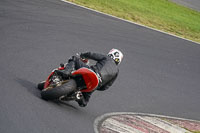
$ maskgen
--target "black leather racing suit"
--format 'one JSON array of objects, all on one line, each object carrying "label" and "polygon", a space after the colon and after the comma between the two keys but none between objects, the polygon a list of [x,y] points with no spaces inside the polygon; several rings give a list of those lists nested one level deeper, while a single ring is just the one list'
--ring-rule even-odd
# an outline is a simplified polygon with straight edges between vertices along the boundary
[{"label": "black leather racing suit", "polygon": [[[89,52],[85,52],[87,53],[83,53],[79,56],[82,58],[91,59],[97,62],[96,63],[95,65],[89,67],[78,58],[74,57],[73,61],[75,62],[75,68],[76,70],[82,67],[85,67],[90,68],[95,72],[100,75],[101,79],[101,81],[96,89],[96,90],[101,91],[107,90],[113,83],[116,79],[118,75],[119,70],[116,64],[113,59],[112,60],[109,56],[101,54]],[[92,93],[93,92],[83,92],[84,101],[79,103],[80,106],[86,106]]]}]

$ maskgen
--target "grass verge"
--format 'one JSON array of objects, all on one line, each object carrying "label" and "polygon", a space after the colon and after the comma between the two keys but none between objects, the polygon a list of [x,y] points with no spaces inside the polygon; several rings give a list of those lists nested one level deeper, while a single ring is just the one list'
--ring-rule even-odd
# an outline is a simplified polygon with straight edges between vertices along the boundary
[{"label": "grass verge", "polygon": [[200,12],[178,5],[168,0],[67,0],[77,4],[90,8],[122,18],[131,21],[144,25],[176,35],[185,38],[198,42],[200,42]]}]

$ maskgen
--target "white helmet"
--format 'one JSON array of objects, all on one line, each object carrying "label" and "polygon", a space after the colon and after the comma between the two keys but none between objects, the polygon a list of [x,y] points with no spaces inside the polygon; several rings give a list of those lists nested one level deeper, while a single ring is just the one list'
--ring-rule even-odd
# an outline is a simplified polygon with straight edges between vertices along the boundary
[{"label": "white helmet", "polygon": [[114,48],[110,50],[108,54],[108,56],[109,56],[114,60],[117,65],[119,65],[121,62],[123,58],[123,55],[121,51],[117,49],[114,49]]}]

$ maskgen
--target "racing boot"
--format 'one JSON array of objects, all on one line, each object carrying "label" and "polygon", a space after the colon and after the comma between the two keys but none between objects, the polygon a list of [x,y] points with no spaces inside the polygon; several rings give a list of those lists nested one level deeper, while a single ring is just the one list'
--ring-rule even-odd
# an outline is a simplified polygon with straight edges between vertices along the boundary
[{"label": "racing boot", "polygon": [[76,95],[76,101],[79,105],[81,107],[85,107],[87,104],[87,102],[84,97],[81,91],[78,91]]},{"label": "racing boot", "polygon": [[37,87],[39,90],[43,90],[44,89],[45,81],[41,81],[43,82],[38,83]]}]

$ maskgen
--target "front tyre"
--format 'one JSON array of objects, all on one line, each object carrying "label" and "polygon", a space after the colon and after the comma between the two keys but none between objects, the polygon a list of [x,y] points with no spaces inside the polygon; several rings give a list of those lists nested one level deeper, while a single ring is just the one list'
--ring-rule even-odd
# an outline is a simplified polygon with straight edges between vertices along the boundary
[{"label": "front tyre", "polygon": [[45,90],[42,91],[41,94],[42,99],[47,100],[54,100],[58,99],[62,96],[65,96],[71,93],[72,92],[76,91],[76,87],[77,87],[75,80],[71,79],[68,81],[68,82],[58,87],[52,88]]}]

